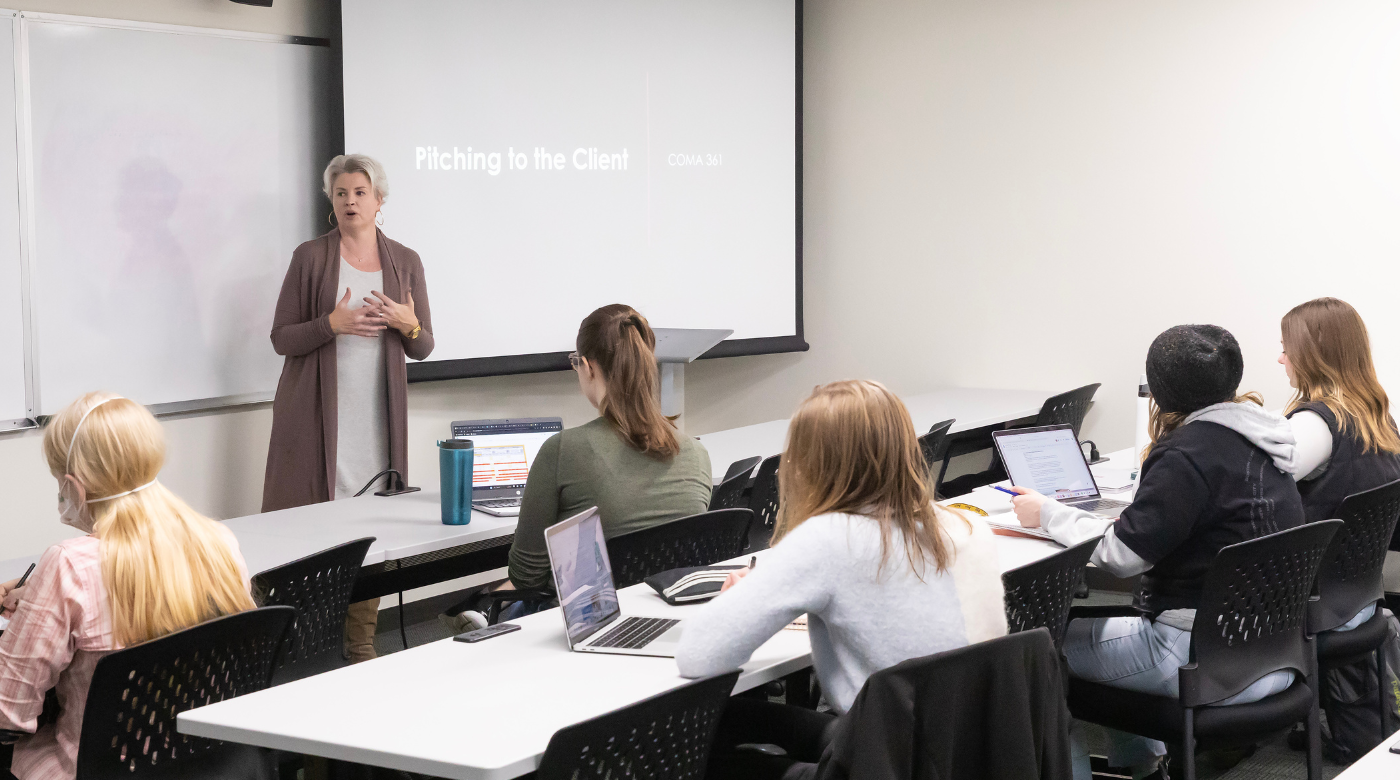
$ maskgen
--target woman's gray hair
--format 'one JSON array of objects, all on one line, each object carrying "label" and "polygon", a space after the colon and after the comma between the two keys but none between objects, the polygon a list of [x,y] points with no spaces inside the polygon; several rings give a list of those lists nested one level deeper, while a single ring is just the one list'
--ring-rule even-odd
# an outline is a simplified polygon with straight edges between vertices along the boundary
[{"label": "woman's gray hair", "polygon": [[382,202],[388,199],[388,184],[387,175],[380,163],[367,155],[357,154],[335,156],[328,164],[323,175],[323,191],[327,197],[333,199],[332,188],[335,180],[339,175],[349,173],[362,173],[366,176],[378,199]]}]

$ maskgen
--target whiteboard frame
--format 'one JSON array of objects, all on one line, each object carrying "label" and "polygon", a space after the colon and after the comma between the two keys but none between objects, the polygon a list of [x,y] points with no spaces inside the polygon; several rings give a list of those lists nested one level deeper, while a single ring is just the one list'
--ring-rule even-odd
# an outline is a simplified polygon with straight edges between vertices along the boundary
[{"label": "whiteboard frame", "polygon": [[18,188],[17,196],[19,210],[18,231],[22,312],[21,313],[27,418],[0,421],[0,431],[7,432],[37,428],[40,424],[35,420],[34,367],[32,348],[29,289],[30,280],[28,259],[30,228],[29,202],[27,197],[29,174],[27,96],[27,52],[24,48],[22,12],[10,9],[0,9],[0,14],[9,14],[13,20],[12,28],[16,110],[15,122]]},{"label": "whiteboard frame", "polygon": [[[24,308],[25,364],[28,419],[0,423],[0,432],[9,429],[10,422],[18,429],[39,427],[37,410],[42,408],[39,376],[38,329],[34,306],[34,294],[37,280],[33,273],[33,238],[35,234],[32,123],[30,94],[28,30],[31,23],[50,23],[262,42],[325,47],[331,50],[331,40],[323,38],[263,33],[39,12],[15,11],[15,59],[17,114],[17,136],[19,144],[22,299]],[[149,405],[148,409],[155,415],[172,415],[267,403],[273,400],[276,390],[272,388],[266,391],[235,395]]]}]

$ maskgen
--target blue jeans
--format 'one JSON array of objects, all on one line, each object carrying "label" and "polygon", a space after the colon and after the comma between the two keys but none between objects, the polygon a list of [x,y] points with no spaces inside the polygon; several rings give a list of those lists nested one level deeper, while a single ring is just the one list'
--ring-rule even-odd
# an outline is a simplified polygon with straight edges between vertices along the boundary
[{"label": "blue jeans", "polygon": [[[1179,693],[1179,668],[1189,662],[1190,633],[1162,622],[1155,622],[1139,617],[1114,617],[1072,621],[1067,628],[1064,644],[1064,652],[1070,672],[1074,677],[1153,695],[1177,697]],[[1150,772],[1155,766],[1158,758],[1166,754],[1166,746],[1158,741],[1109,729],[1109,765]],[[1295,676],[1292,671],[1283,670],[1266,675],[1244,691],[1213,706],[1253,702],[1284,690],[1292,684]],[[1090,780],[1088,751],[1081,722],[1076,721],[1071,730],[1075,780]]]}]

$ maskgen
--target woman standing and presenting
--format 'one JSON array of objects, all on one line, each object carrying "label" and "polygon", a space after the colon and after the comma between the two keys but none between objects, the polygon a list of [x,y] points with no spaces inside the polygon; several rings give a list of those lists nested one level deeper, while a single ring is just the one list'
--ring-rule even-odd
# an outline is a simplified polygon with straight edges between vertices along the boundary
[{"label": "woman standing and presenting", "polygon": [[[296,248],[279,297],[271,334],[274,350],[286,358],[275,398],[262,508],[264,512],[353,496],[375,475],[389,467],[406,474],[406,356],[422,361],[434,348],[424,270],[418,253],[386,237],[377,227],[381,207],[387,195],[387,177],[379,163],[363,154],[334,157],[323,174],[323,188],[333,205],[333,230]],[[375,657],[372,643],[378,599],[352,605],[346,633],[347,652],[353,662]]]}]

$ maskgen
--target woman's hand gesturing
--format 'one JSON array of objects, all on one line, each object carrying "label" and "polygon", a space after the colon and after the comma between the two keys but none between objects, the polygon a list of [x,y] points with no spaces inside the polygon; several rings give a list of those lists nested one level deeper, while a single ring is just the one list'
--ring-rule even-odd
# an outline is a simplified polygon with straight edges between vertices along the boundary
[{"label": "woman's hand gesturing", "polygon": [[407,337],[420,325],[416,315],[411,290],[405,290],[406,304],[397,303],[379,291],[372,291],[373,298],[365,297],[367,303],[377,306],[385,323]]},{"label": "woman's hand gesturing", "polygon": [[369,337],[375,337],[386,327],[384,318],[377,302],[355,309],[348,307],[352,291],[347,287],[345,293],[329,316],[330,324],[335,335],[353,335]]}]

